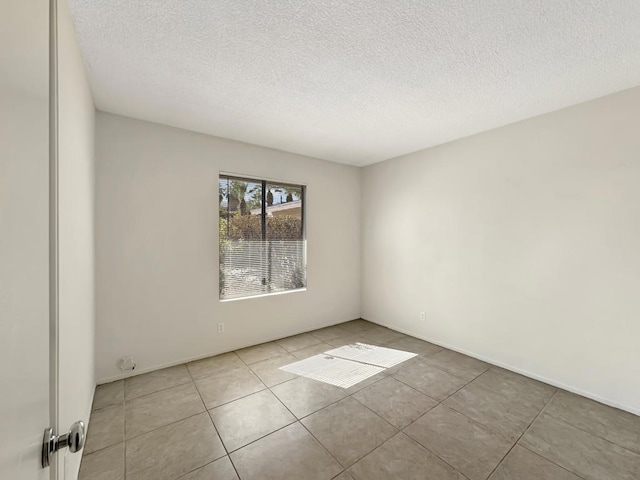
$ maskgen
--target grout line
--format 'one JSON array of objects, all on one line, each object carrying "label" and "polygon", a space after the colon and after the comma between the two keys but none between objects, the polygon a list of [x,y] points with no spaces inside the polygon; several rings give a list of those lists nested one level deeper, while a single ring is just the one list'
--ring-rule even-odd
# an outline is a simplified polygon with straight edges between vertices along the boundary
[{"label": "grout line", "polygon": [[331,479],[331,480],[335,480],[339,477],[344,474],[350,475],[353,479],[353,477],[347,470],[349,469],[345,469],[343,470]]},{"label": "grout line", "polygon": [[[490,368],[486,370],[481,374],[476,377],[473,381],[474,382],[484,375],[488,373],[493,370],[497,371],[502,370],[508,373],[516,376],[521,377],[526,381],[535,383],[543,386],[548,387],[554,390],[552,397],[555,395],[556,391],[560,390],[560,389],[549,384],[540,381],[503,368],[492,364],[490,364]],[[480,384],[476,387],[488,392],[495,393],[493,390]]]},{"label": "grout line", "polygon": [[[119,443],[126,443],[127,440],[132,440],[160,429],[169,426],[196,416],[205,413],[207,414],[212,422],[213,423],[210,413],[211,410],[226,405],[255,394],[267,390],[267,388],[237,398],[216,406],[210,409],[207,408],[203,398],[196,385],[196,390],[200,397],[200,399],[203,404],[204,410],[187,416],[138,434],[129,438],[124,438],[123,442],[118,442],[115,444],[103,447],[88,454],[87,455],[103,450]],[[222,440],[214,423],[213,425],[221,440]],[[226,447],[223,442],[222,442],[226,452],[227,451]]]},{"label": "grout line", "polygon": [[[306,427],[301,421],[291,410],[276,394],[270,387],[266,387],[271,394],[287,409],[296,420],[296,421],[286,426],[292,425],[298,423],[315,439],[336,462],[339,466],[343,466],[328,450]],[[295,378],[287,381],[293,381],[300,377]],[[282,382],[280,385],[287,382]],[[275,432],[271,432],[270,434]],[[240,448],[244,448],[246,446]],[[340,387],[335,387],[338,388]],[[343,397],[346,398],[348,397]],[[338,402],[333,402],[336,403]],[[307,417],[302,417],[305,418]],[[284,428],[286,427],[281,427]]]},{"label": "grout line", "polygon": [[[338,339],[342,336],[350,334],[350,332],[342,327],[337,327],[340,328],[344,331],[344,334],[336,336],[336,337],[329,338],[323,339],[320,337],[314,334],[313,331],[309,333],[320,340],[321,342],[326,343],[329,341]],[[337,326],[332,326],[334,327],[324,327],[327,328],[332,328]]]},{"label": "grout line", "polygon": [[138,434],[127,439],[125,437],[125,442],[133,440],[150,433],[155,432],[160,429],[167,427],[202,414],[207,412],[206,408],[205,410],[197,413],[192,414],[187,416],[155,428],[151,430]]},{"label": "grout line", "polygon": [[418,444],[422,448],[434,456],[445,464],[451,468],[457,473],[461,475],[465,478],[469,478],[461,472],[455,467],[448,462],[439,455],[428,448],[410,435],[404,431],[407,427],[400,432],[405,435],[410,439]]},{"label": "grout line", "polygon": [[367,409],[394,429],[394,433],[389,437],[384,440],[384,441],[356,459],[353,463],[345,468],[350,468],[385,443],[393,438],[398,434],[402,433],[402,429],[397,427],[373,410],[352,396],[349,397],[354,400]]},{"label": "grout line", "polygon": [[[491,364],[483,371],[470,380],[468,380],[465,378],[450,372],[437,365],[432,364],[428,362],[430,358],[439,354],[449,349],[444,349],[440,351],[428,356],[419,354],[419,356],[423,356],[427,363],[429,367],[435,368],[449,375],[462,380],[467,381],[466,386],[477,378],[485,373],[491,369]],[[487,362],[482,362],[485,363]],[[392,368],[394,367],[389,367]]]},{"label": "grout line", "polygon": [[192,381],[200,399],[201,403],[204,408],[207,415],[222,445],[228,457],[228,452],[224,443],[214,423],[205,401],[195,381],[191,372],[187,367],[188,373]]},{"label": "grout line", "polygon": [[218,428],[217,428],[209,410],[206,411],[206,412],[209,419],[213,427],[216,434],[222,445],[225,452],[226,456],[229,456],[229,449],[228,449],[219,432]]},{"label": "grout line", "polygon": [[[597,434],[586,430],[576,425],[571,422],[558,417],[550,413],[544,412],[548,415],[557,421],[581,431],[582,432],[595,437],[630,452],[637,456],[640,456],[640,452],[632,450],[611,440],[601,436]],[[556,393],[566,390],[561,389],[557,389]],[[606,405],[606,407],[611,408],[616,408]],[[588,399],[592,402],[594,400]],[[585,396],[580,398],[586,398]],[[626,413],[628,412],[622,411]]]},{"label": "grout line", "polygon": [[[126,391],[124,401],[131,401],[161,392],[176,387],[187,384],[191,381],[193,381],[193,378],[192,380],[186,381],[168,386],[163,387],[157,390],[139,395],[135,397],[127,399],[126,396]],[[153,372],[148,372],[151,373]]]},{"label": "grout line", "polygon": [[246,366],[250,368],[253,366],[275,359],[290,356],[296,358],[293,354],[286,351],[282,351],[284,352],[279,352],[268,357],[255,361],[248,363],[245,361],[241,359]]},{"label": "grout line", "polygon": [[[255,391],[250,393],[221,403],[209,408],[204,402],[205,411],[208,411],[213,410],[219,407],[221,407],[242,399],[246,398],[250,396],[264,391],[267,388],[262,388],[261,390]],[[196,388],[197,390],[197,385]],[[201,398],[202,400],[202,395]]]},{"label": "grout line", "polygon": [[491,472],[489,476],[490,478],[497,469],[504,461],[514,448],[529,430],[533,424],[544,411],[551,401],[557,394],[557,389],[551,397],[550,397],[542,408],[529,424],[527,427],[517,439]]},{"label": "grout line", "polygon": [[[406,432],[405,430],[434,409],[441,405],[447,408],[450,408],[443,404],[447,400],[461,390],[474,381],[478,377],[475,377],[464,384],[440,401],[432,399],[438,403],[422,415],[401,430],[400,431],[423,448],[443,462],[465,478],[469,478],[461,472],[459,470],[437,454],[419,442]],[[482,425],[485,429],[487,427],[472,419],[471,419],[465,415],[464,416],[475,423]],[[400,382],[412,388],[410,385],[404,383],[401,379],[396,379]],[[477,376],[485,374],[483,373]]]},{"label": "grout line", "polygon": [[261,436],[253,440],[234,449],[229,451],[228,456],[230,457],[231,454],[237,452],[242,449],[259,441],[275,433],[293,425],[300,422],[296,419],[293,421],[281,426],[272,431]]},{"label": "grout line", "polygon": [[[273,391],[272,393],[292,414],[296,418],[298,423],[300,423],[302,427],[306,429],[311,436],[322,446],[337,463],[340,466],[344,469],[338,474],[338,476],[347,471],[352,466],[363,458],[368,455],[391,438],[392,438],[402,431],[381,416],[379,414],[357,400],[353,395],[368,387],[373,385],[388,377],[383,375],[383,377],[364,387],[352,393],[348,394],[344,397],[321,408],[299,419],[289,409],[277,396]],[[370,451],[359,457],[353,463],[346,467],[342,464],[312,432],[302,422],[302,420],[333,406],[342,401],[348,398],[352,398],[360,404],[369,410],[375,415],[381,419],[395,430],[394,434],[379,445],[375,447]],[[348,389],[341,389],[344,391]],[[291,381],[296,379],[292,379]]]},{"label": "grout line", "polygon": [[[316,346],[327,342],[324,342],[316,337],[312,337],[317,340],[319,341],[317,343],[309,344],[305,346],[299,348],[295,348],[291,350],[289,350],[281,345],[279,343],[278,345],[289,354],[294,355],[294,352],[298,352],[302,350]],[[311,334],[308,332],[304,334]],[[275,341],[276,344],[279,341]]]},{"label": "grout line", "polygon": [[[251,369],[249,369],[250,373],[265,387],[259,390],[225,401],[212,407],[208,407],[206,401],[203,396],[198,387],[197,381],[194,381],[195,386],[198,393],[205,407],[205,411],[209,411],[236,401],[240,400],[268,389],[268,388],[264,383]],[[218,373],[225,373],[231,371],[235,367],[231,367],[231,368],[223,370]],[[211,376],[207,377],[202,378],[210,378]]]},{"label": "grout line", "polygon": [[[332,458],[333,458],[337,465],[343,468],[343,472],[345,467],[342,464],[328,449],[307,427],[303,424],[301,420],[298,420],[298,422],[318,443],[330,456]],[[323,408],[323,409],[328,407],[328,406]]]},{"label": "grout line", "polygon": [[[294,419],[294,421],[275,430],[233,450],[233,452],[238,451],[272,434],[297,423],[307,430],[300,420],[290,409],[272,390],[263,380],[250,369],[249,365],[241,357],[240,359],[263,384],[266,390],[291,414]],[[341,465],[319,440],[309,432],[313,437],[329,454],[336,461],[338,465]],[[233,461],[229,454],[229,457],[239,478],[241,478]],[[280,385],[289,381],[292,381],[299,377],[288,380],[277,385]],[[287,351],[287,354],[292,355],[292,353]],[[273,357],[270,357],[265,360],[267,360]],[[258,361],[253,363],[259,363]]]},{"label": "grout line", "polygon": [[[314,411],[303,416],[298,418],[284,403],[274,392],[272,392],[275,397],[293,414],[297,421],[301,421],[314,414],[345,399],[350,395],[345,394],[345,396],[338,399]],[[341,389],[341,387],[331,385],[332,387],[337,389]],[[288,381],[293,381],[297,379],[293,379]],[[300,378],[307,378],[305,377],[297,377]],[[306,379],[310,380],[317,381],[312,379]]]},{"label": "grout line", "polygon": [[[382,377],[377,379],[371,383],[359,389],[347,394],[347,396],[352,396],[386,379],[390,377],[390,375],[383,375],[384,371],[368,378],[373,378],[377,375],[381,375],[383,376]],[[353,388],[356,384],[344,390],[348,390],[349,388]],[[365,381],[369,379],[366,379],[362,381]]]},{"label": "grout line", "polygon": [[582,480],[586,480],[584,477],[572,471],[543,456],[538,453],[533,451],[526,447],[522,445],[517,443],[516,445],[525,450],[526,450],[532,454],[537,456],[550,463],[558,467],[576,477]]},{"label": "grout line", "polygon": [[194,472],[199,469],[203,468],[223,458],[225,458],[225,456],[219,458],[206,463],[203,465],[197,467],[185,473],[176,479],[176,480],[180,480],[184,478],[186,476]]},{"label": "grout line", "polygon": [[[324,444],[317,439],[306,427],[301,421],[302,419],[307,417],[317,412],[313,412],[306,416],[299,419],[291,410],[271,389],[267,387],[271,394],[289,411],[296,420],[297,421],[289,425],[291,425],[298,422],[325,450],[330,456],[330,457],[334,459],[338,465],[342,467],[342,464],[334,456],[324,445]],[[337,401],[343,400],[348,397],[344,397]],[[329,406],[328,405],[317,411],[319,411]],[[297,380],[295,378],[287,381]],[[331,405],[338,402],[334,402],[329,405]],[[301,378],[300,376],[296,378]],[[338,386],[334,388],[339,388]]]},{"label": "grout line", "polygon": [[[512,441],[505,437],[502,433],[497,431],[489,425],[486,425],[475,419],[469,416],[464,412],[459,411],[455,408],[448,405],[443,405],[446,407],[465,417],[475,423],[504,438],[508,442]],[[479,378],[487,373],[494,368],[502,368],[495,366],[491,365],[489,368],[448,396],[432,408],[431,410],[442,404],[451,397],[461,390],[473,383]],[[527,428],[515,441],[514,446],[524,434],[528,428],[542,412],[546,407],[547,405],[560,389],[549,385],[539,381],[525,377],[529,380],[549,386],[554,389],[554,392],[549,399],[538,413],[530,423]],[[479,385],[478,389],[479,388],[485,391],[492,391]],[[520,376],[522,375],[512,372],[510,372]],[[396,380],[398,380],[402,382],[401,378]],[[446,373],[452,374],[443,370]],[[407,385],[410,387],[412,385]]]},{"label": "grout line", "polygon": [[[228,451],[227,447],[220,434],[211,415],[210,410],[207,409],[206,403],[195,381],[191,372],[187,366],[187,370],[190,376],[202,403],[213,427],[219,440],[222,445],[226,455],[221,458],[227,457],[232,465],[237,476],[240,477],[236,468],[232,461]],[[220,459],[214,459],[210,464]],[[203,465],[197,468],[202,468],[208,464]],[[242,362],[242,359],[236,354],[236,355]],[[198,470],[195,469],[191,471]]]},{"label": "grout line", "polygon": [[[194,386],[202,404],[217,434],[226,453],[226,449],[220,437],[206,408],[206,405],[198,388],[191,372],[186,364],[184,364],[190,378]],[[207,463],[187,472],[179,478],[181,478],[187,475],[200,468],[202,468],[216,461],[216,459],[211,462]],[[186,417],[189,418],[191,417]]]},{"label": "grout line", "polygon": [[[631,453],[636,456],[640,456],[638,452],[631,450],[628,448],[618,444],[608,439],[583,429],[575,425],[568,421],[559,418],[549,413],[545,412],[549,416],[553,418],[553,419],[570,427],[572,427],[588,435],[595,437],[608,443],[615,446],[625,450]],[[614,408],[613,406],[609,408]]]},{"label": "grout line", "polygon": [[[285,428],[297,422],[298,420],[297,418],[283,403],[259,377],[255,372],[251,371],[261,382],[265,387],[264,389],[250,394],[220,405],[208,410],[210,416],[213,422],[210,411],[214,409],[226,404],[231,403],[254,394],[262,392],[266,390],[285,408],[289,411],[294,419],[294,421],[280,427],[275,430],[264,435],[258,438],[231,451],[229,451],[223,441],[223,444],[228,453],[230,459],[231,459],[230,454],[243,448],[264,438],[269,435]],[[250,369],[249,365],[241,358],[239,359]],[[236,473],[239,475],[236,468]],[[258,361],[253,363],[259,363]],[[269,358],[265,359],[268,360]],[[215,427],[215,421],[214,424]],[[235,464],[234,467],[235,470]]]},{"label": "grout line", "polygon": [[156,391],[150,392],[127,400],[126,398],[123,403],[135,401],[139,399],[163,392],[165,392],[168,390],[184,386],[190,384],[188,383],[193,383],[193,380],[189,380],[182,383],[176,384],[168,387],[164,387]]},{"label": "grout line", "polygon": [[[229,454],[227,447],[220,434],[216,426],[212,416],[202,395],[199,389],[197,384],[193,378],[192,374],[188,367],[187,369],[190,375],[202,402],[206,412],[223,447],[226,453],[226,456],[231,464],[235,472],[237,477],[240,478],[239,472],[238,471]],[[241,357],[234,351],[234,355],[244,364],[248,367]]]},{"label": "grout line", "polygon": [[[483,423],[471,417],[466,413],[458,410],[454,406],[444,405],[446,407],[467,418],[477,424],[504,438],[508,442],[512,442],[504,434],[498,431],[491,426]],[[473,383],[479,378],[488,372],[492,368],[490,368],[482,373],[452,394],[450,395],[441,402],[442,403],[444,402],[454,395],[459,391],[469,386]],[[556,390],[542,408],[543,410],[554,395],[555,396]],[[477,387],[485,391],[495,393],[490,390],[481,386]],[[534,421],[535,420],[542,410],[534,417]],[[501,397],[507,397],[504,395],[500,394]],[[518,437],[517,442],[520,437]]]},{"label": "grout line", "polygon": [[230,455],[227,456],[235,472],[238,479],[241,479],[238,469]]},{"label": "grout line", "polygon": [[91,452],[84,454],[83,452],[82,458],[95,454],[114,447],[125,443],[124,439],[123,441],[119,441],[115,443]]},{"label": "grout line", "polygon": [[[244,360],[238,355],[236,353],[236,355],[244,365],[251,373],[254,377],[255,377],[262,383],[265,388],[270,390],[268,386],[266,384],[251,368],[248,363]],[[268,360],[275,357],[269,357],[265,360]],[[259,363],[261,362],[254,362],[250,364],[254,364]],[[256,393],[258,392],[253,392]]]},{"label": "grout line", "polygon": [[[400,380],[393,377],[393,373],[385,376],[366,386],[361,389],[354,392],[349,395],[351,396],[355,395],[368,388],[386,379],[391,379],[396,381],[420,395],[424,396],[433,401],[437,404],[429,409],[430,410],[439,404],[440,402],[436,399],[432,397],[425,393],[418,390],[414,387],[405,383]],[[424,412],[421,416],[428,412]]]}]

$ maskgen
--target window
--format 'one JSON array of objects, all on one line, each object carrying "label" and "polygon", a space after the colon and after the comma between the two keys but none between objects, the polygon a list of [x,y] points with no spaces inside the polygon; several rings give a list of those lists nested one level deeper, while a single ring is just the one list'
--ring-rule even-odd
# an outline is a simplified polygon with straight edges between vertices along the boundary
[{"label": "window", "polygon": [[305,186],[225,175],[219,175],[219,238],[220,262],[219,267],[220,299],[225,300],[300,289],[306,287],[305,191]]}]

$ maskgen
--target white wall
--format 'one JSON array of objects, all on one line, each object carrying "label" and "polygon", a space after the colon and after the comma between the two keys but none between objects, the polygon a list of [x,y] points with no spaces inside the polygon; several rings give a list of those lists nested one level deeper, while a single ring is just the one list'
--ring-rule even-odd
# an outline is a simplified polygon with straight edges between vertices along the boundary
[{"label": "white wall", "polygon": [[[94,140],[95,110],[91,93],[66,0],[58,0],[59,169],[59,337],[60,341],[59,362],[59,415],[61,431],[65,431],[76,420],[88,421],[95,387],[95,359],[94,248]],[[66,480],[77,478],[81,454],[69,454],[65,449],[65,460],[59,464],[66,470]]]},{"label": "white wall", "polygon": [[[457,141],[364,168],[362,184],[362,317],[398,329],[640,414],[640,149],[640,87]],[[419,311],[427,312],[426,325],[419,321]]]},{"label": "white wall", "polygon": [[[97,284],[97,377],[101,382],[122,376],[115,363],[122,355],[132,355],[138,363],[137,371],[145,371],[266,341],[360,317],[360,173],[358,169],[104,113],[98,113],[96,146],[97,170],[96,278]],[[307,184],[308,291],[221,303],[218,298],[218,191],[217,184],[219,171]],[[221,321],[226,323],[226,333],[216,334],[216,324]]]}]

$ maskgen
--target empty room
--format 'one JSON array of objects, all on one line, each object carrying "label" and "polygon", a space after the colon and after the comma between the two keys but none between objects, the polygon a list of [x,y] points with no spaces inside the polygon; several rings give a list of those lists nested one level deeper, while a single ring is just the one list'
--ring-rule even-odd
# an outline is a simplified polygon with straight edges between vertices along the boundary
[{"label": "empty room", "polygon": [[25,480],[640,480],[640,2],[632,0],[289,1],[224,0],[4,0],[0,5],[0,351],[0,479]]}]

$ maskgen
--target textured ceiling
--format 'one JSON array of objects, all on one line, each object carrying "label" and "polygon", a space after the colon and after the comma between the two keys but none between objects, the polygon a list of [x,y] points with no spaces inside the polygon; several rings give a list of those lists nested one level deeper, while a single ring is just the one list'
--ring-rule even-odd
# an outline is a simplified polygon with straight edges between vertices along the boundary
[{"label": "textured ceiling", "polygon": [[101,110],[352,165],[370,164],[628,88],[640,85],[640,0],[361,0],[252,0],[69,0],[96,102]]}]

